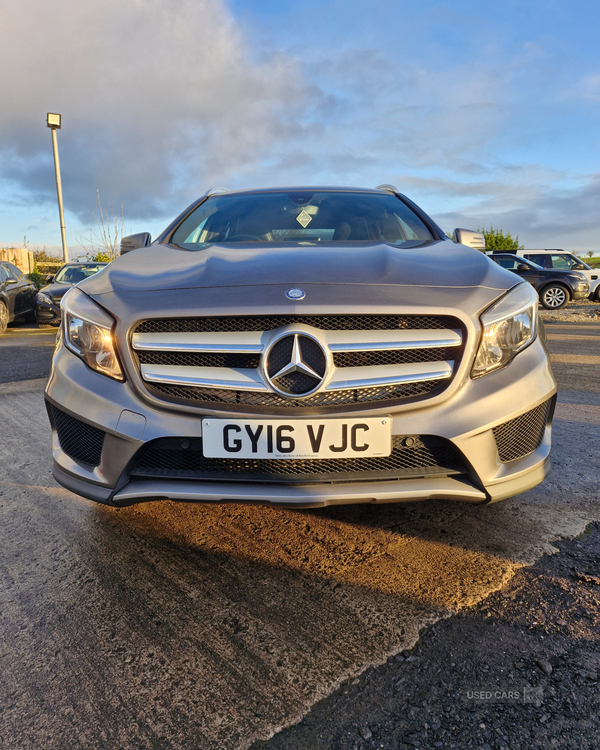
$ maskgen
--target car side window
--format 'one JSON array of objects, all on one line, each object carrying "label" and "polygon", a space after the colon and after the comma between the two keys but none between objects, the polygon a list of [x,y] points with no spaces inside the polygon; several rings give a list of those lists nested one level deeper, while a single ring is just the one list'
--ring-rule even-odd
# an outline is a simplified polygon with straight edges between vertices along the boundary
[{"label": "car side window", "polygon": [[545,254],[528,254],[523,257],[537,264],[543,268],[552,268],[552,261],[551,257]]},{"label": "car side window", "polygon": [[0,284],[3,284],[8,280],[9,276],[8,272],[5,266],[4,265],[0,265]]},{"label": "car side window", "polygon": [[553,268],[561,270],[570,270],[574,262],[565,255],[551,255],[552,265]]},{"label": "car side window", "polygon": [[23,277],[23,273],[22,272],[19,268],[14,265],[10,263],[7,263],[6,265],[9,273],[12,277],[18,280],[19,280]]},{"label": "car side window", "polygon": [[518,260],[513,258],[505,257],[495,258],[494,259],[499,265],[505,269],[510,270],[516,270],[518,264]]}]

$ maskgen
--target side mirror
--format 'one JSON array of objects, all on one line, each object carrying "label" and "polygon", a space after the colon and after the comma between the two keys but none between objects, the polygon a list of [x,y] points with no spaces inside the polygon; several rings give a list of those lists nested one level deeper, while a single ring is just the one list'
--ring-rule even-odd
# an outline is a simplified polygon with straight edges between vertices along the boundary
[{"label": "side mirror", "polygon": [[526,264],[520,263],[519,265],[518,263],[516,270],[519,271],[527,271],[531,270],[529,266]]},{"label": "side mirror", "polygon": [[582,263],[577,263],[572,266],[572,270],[582,271],[587,270],[588,270],[588,267]]},{"label": "side mirror", "polygon": [[453,233],[453,241],[456,243],[472,247],[481,251],[485,252],[486,244],[484,235],[480,232],[464,229],[456,228]]},{"label": "side mirror", "polygon": [[45,281],[48,284],[52,283],[52,282],[54,279],[54,275],[52,274],[46,276]]},{"label": "side mirror", "polygon": [[143,232],[123,237],[120,244],[120,254],[122,255],[138,248],[150,245],[151,241],[151,235],[147,232]]},{"label": "side mirror", "polygon": [[12,278],[8,278],[6,282],[7,287],[9,285],[17,284],[18,283],[17,279]]}]

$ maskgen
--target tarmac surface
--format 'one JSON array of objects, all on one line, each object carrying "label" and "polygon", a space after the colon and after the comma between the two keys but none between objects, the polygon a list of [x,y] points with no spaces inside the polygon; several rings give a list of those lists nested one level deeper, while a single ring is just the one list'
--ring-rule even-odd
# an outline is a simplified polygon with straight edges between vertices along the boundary
[{"label": "tarmac surface", "polygon": [[364,671],[413,646],[425,627],[480,603],[544,553],[557,551],[552,542],[580,534],[590,522],[600,520],[597,476],[600,429],[600,324],[559,322],[546,327],[560,391],[553,432],[553,471],[542,485],[517,498],[482,507],[431,502],[381,506],[355,506],[303,511],[236,505],[200,505],[159,502],[118,510],[95,505],[57,486],[51,476],[50,432],[43,402],[42,361],[48,369],[55,336],[22,327],[0,338],[0,413],[3,424],[0,446],[0,661],[0,746],[9,748],[178,748],[241,750],[302,719],[312,706]]}]

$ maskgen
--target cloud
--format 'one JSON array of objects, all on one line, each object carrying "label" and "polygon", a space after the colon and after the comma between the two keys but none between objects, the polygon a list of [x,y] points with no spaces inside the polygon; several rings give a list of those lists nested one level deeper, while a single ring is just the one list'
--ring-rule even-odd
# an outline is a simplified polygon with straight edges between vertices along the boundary
[{"label": "cloud", "polygon": [[280,54],[259,65],[252,63],[245,40],[221,1],[215,0],[96,0],[60,0],[51,4],[41,0],[1,1],[0,62],[3,73],[0,88],[0,122],[2,175],[25,188],[35,202],[52,198],[54,187],[49,134],[44,125],[46,111],[57,111],[63,114],[63,130],[58,134],[66,204],[88,221],[97,186],[106,202],[127,203],[127,214],[137,216],[173,211],[173,205],[196,197],[216,180],[241,173],[264,156],[273,141],[290,137],[298,109],[303,106],[307,95],[296,64]]},{"label": "cloud", "polygon": [[[282,20],[265,5],[261,16],[240,26],[229,9],[241,5],[225,0],[41,0],[0,0],[0,175],[4,210],[24,219],[21,226],[44,226],[39,214],[55,208],[54,170],[45,113],[61,111],[64,123],[59,138],[65,207],[85,226],[90,226],[98,187],[104,208],[124,209],[128,230],[136,220],[164,222],[213,185],[351,184],[362,185],[395,184],[437,216],[442,226],[498,224],[517,234],[535,237],[572,236],[574,226],[586,228],[588,244],[600,228],[596,221],[597,177],[582,175],[568,161],[573,144],[584,141],[570,101],[565,100],[566,80],[580,81],[568,89],[591,109],[600,98],[597,67],[567,69],[549,37],[505,41],[513,26],[512,19],[495,36],[479,29],[463,25],[474,15],[445,4],[424,4],[417,23],[403,7],[392,12],[388,2],[376,0],[366,9],[336,0],[323,0],[318,21],[288,5]],[[285,34],[299,23],[305,30],[294,38]],[[270,49],[261,23],[270,18]]]},{"label": "cloud", "polygon": [[600,245],[596,239],[600,234],[600,216],[597,209],[600,204],[600,173],[588,175],[578,186],[568,187],[540,180],[517,186],[515,193],[511,193],[507,183],[482,185],[479,192],[476,186],[472,186],[472,193],[480,196],[479,202],[465,201],[459,210],[434,213],[437,222],[446,230],[458,226],[473,228],[492,225],[518,235],[521,242],[530,247],[563,247],[574,250],[598,249]]}]

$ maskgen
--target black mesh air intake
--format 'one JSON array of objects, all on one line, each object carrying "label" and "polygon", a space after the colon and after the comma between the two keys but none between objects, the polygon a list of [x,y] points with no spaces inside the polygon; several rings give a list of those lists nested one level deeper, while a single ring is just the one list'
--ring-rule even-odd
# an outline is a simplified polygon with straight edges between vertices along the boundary
[{"label": "black mesh air intake", "polygon": [[393,436],[393,452],[387,457],[328,459],[237,459],[204,457],[201,438],[163,438],[150,442],[139,451],[130,475],[140,477],[148,476],[155,477],[188,478],[202,480],[250,481],[288,483],[292,482],[304,483],[328,481],[352,481],[432,476],[445,476],[467,472],[459,453],[449,441],[434,436],[422,435],[408,436]]},{"label": "black mesh air intake", "polygon": [[528,412],[493,429],[499,455],[501,462],[506,463],[526,456],[534,452],[543,442],[546,425],[550,415],[553,399],[550,399]]},{"label": "black mesh air intake", "polygon": [[70,457],[76,461],[87,464],[94,467],[100,464],[102,450],[105,434],[106,433],[81,421],[69,415],[52,405],[51,407],[53,420],[56,428],[61,449]]},{"label": "black mesh air intake", "polygon": [[189,318],[168,318],[147,320],[139,324],[136,329],[136,333],[175,332],[266,331],[290,324],[305,324],[324,330],[378,330],[409,329],[414,330],[431,329],[462,328],[460,321],[452,316],[398,315],[362,315],[358,314],[322,315],[311,315],[295,314],[290,315],[234,316]]}]

